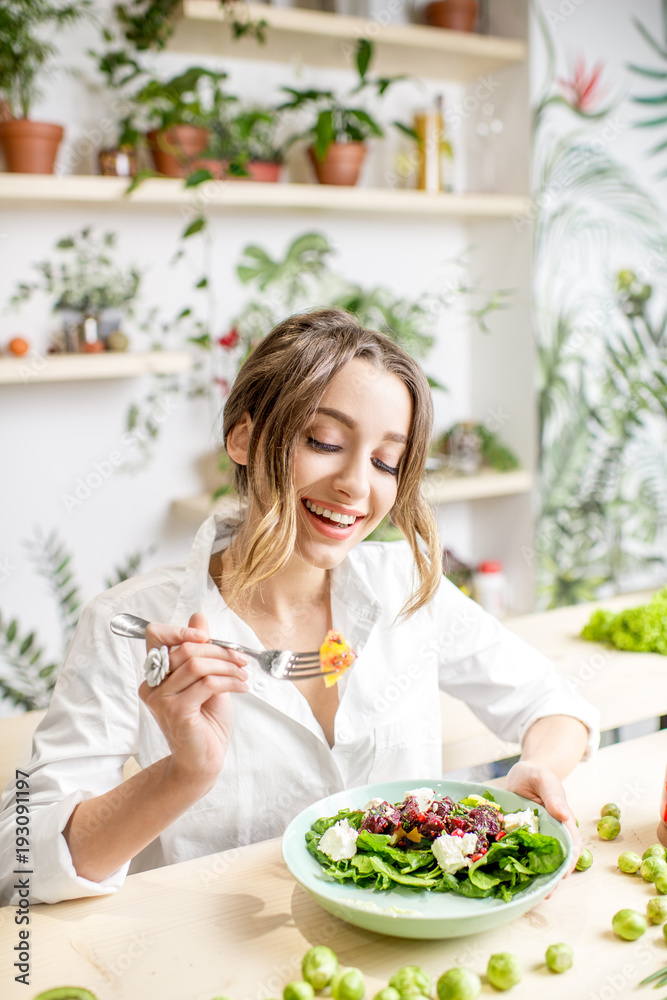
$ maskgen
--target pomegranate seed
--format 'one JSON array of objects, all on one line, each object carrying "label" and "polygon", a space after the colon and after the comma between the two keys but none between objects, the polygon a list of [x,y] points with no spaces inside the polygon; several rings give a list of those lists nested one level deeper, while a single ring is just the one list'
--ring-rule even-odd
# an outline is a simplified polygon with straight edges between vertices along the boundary
[{"label": "pomegranate seed", "polygon": [[458,829],[454,829],[451,835],[457,837],[461,837],[461,839],[464,835],[462,830]]},{"label": "pomegranate seed", "polygon": [[480,852],[478,853],[477,853],[472,856],[472,860],[473,862],[477,862],[479,860],[483,857],[485,852]]},{"label": "pomegranate seed", "polygon": [[506,836],[506,831],[500,831],[496,836],[496,841],[500,840],[501,839]]}]

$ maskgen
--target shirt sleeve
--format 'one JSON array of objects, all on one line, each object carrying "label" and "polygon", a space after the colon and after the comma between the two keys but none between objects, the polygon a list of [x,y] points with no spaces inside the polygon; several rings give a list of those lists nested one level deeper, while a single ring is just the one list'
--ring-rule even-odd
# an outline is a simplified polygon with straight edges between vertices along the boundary
[{"label": "shirt sleeve", "polygon": [[439,683],[442,690],[466,703],[477,717],[493,732],[505,741],[521,743],[526,732],[535,721],[546,716],[565,715],[578,719],[588,728],[588,739],[584,760],[590,757],[599,744],[599,711],[582,697],[570,681],[556,672],[552,661],[515,635],[444,578],[435,599],[432,612],[435,622],[430,652],[438,657]]},{"label": "shirt sleeve", "polygon": [[[54,689],[48,711],[34,734],[32,759],[23,769],[29,774],[29,856],[31,902],[56,902],[64,899],[105,894],[117,891],[124,881],[130,861],[110,877],[97,883],[77,875],[63,832],[75,805],[121,785],[123,764],[138,749],[140,707],[136,668],[128,646],[129,641],[111,635],[108,623],[112,613],[100,597],[85,607]],[[16,876],[16,841],[15,782],[10,782],[0,805],[0,903],[17,902]]]}]

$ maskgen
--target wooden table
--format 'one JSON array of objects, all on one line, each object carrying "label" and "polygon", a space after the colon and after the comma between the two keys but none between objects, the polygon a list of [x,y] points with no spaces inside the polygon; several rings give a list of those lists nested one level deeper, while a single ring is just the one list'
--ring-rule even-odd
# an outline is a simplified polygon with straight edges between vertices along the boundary
[{"label": "wooden table", "polygon": [[[615,865],[622,850],[642,851],[655,840],[660,794],[667,757],[667,731],[602,749],[593,761],[579,766],[566,782],[569,798],[579,818],[583,838],[594,854],[593,868],[568,878],[551,898],[508,925],[471,938],[426,942],[384,937],[349,926],[321,909],[294,881],[281,860],[280,841],[276,840],[129,877],[119,895],[33,907],[30,939],[33,958],[30,987],[14,983],[9,968],[17,938],[13,908],[0,909],[0,995],[5,1000],[29,1000],[40,990],[66,984],[86,986],[102,1000],[211,1000],[221,994],[234,1000],[263,1000],[281,996],[284,983],[299,976],[300,959],[309,946],[322,942],[334,948],[343,963],[360,967],[366,976],[368,1000],[402,964],[419,963],[435,978],[454,964],[465,964],[483,975],[489,954],[506,949],[516,954],[524,965],[524,980],[507,995],[516,1000],[570,997],[574,1000],[612,1000],[628,996],[641,978],[667,964],[667,948],[660,927],[652,926],[637,942],[625,942],[612,935],[611,918],[617,910],[628,906],[643,911],[656,890],[638,876],[622,875]],[[600,805],[614,800],[622,807],[622,833],[614,842],[598,841],[595,829]],[[542,960],[547,945],[561,941],[569,942],[575,950],[575,966],[562,977],[549,973]],[[485,982],[483,996],[499,995]],[[656,996],[647,988],[632,997]]]},{"label": "wooden table", "polygon": [[[609,599],[510,618],[504,622],[508,628],[554,661],[557,670],[572,681],[584,697],[600,710],[602,732],[667,714],[666,657],[656,653],[632,653],[582,639],[580,633],[593,611],[599,608],[616,612],[646,603],[654,592],[649,591],[617,596]],[[467,706],[445,694],[441,694],[443,725],[443,772],[512,756],[520,751],[518,745],[500,740],[478,720]]]}]

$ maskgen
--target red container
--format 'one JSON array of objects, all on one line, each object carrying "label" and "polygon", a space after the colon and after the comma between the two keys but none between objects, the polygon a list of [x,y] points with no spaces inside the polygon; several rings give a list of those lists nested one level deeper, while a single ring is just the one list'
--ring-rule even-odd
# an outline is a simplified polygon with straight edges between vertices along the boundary
[{"label": "red container", "polygon": [[660,842],[663,846],[667,847],[667,771],[666,771],[662,788],[660,808],[660,822],[657,831],[657,835]]}]

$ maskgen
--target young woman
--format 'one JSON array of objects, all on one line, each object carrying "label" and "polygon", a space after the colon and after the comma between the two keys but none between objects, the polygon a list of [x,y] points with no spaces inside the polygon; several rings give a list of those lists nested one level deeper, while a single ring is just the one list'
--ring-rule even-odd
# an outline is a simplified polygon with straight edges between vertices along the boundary
[{"label": "young woman", "polygon": [[[433,781],[441,772],[440,688],[465,701],[501,739],[521,741],[522,757],[509,773],[506,786],[540,803],[568,825],[577,845],[581,844],[560,781],[597,739],[597,714],[542,658],[443,578],[437,529],[419,490],[431,433],[432,407],[427,381],[416,363],[385,336],[363,329],[345,312],[329,310],[289,318],[258,345],[242,367],[224,410],[224,438],[247,509],[238,522],[212,516],[197,533],[188,563],[133,578],[92,601],[85,610],[45,718],[36,734],[31,772],[33,902],[113,892],[120,887],[134,857],[135,869],[180,861],[279,835],[290,819],[309,803],[337,790],[382,780]],[[359,655],[355,665],[331,688],[319,678],[295,682],[267,677],[253,660],[208,643],[211,635],[253,647],[316,651],[332,626],[342,632]],[[146,685],[142,643],[111,634],[109,620],[123,610],[150,620],[147,648],[168,647],[169,674],[155,687]],[[388,513],[404,533],[406,542],[359,544]],[[11,872],[11,785],[1,830],[2,871]],[[134,754],[142,770],[122,782],[123,763]],[[12,875],[3,884],[6,899],[11,895]]]}]

